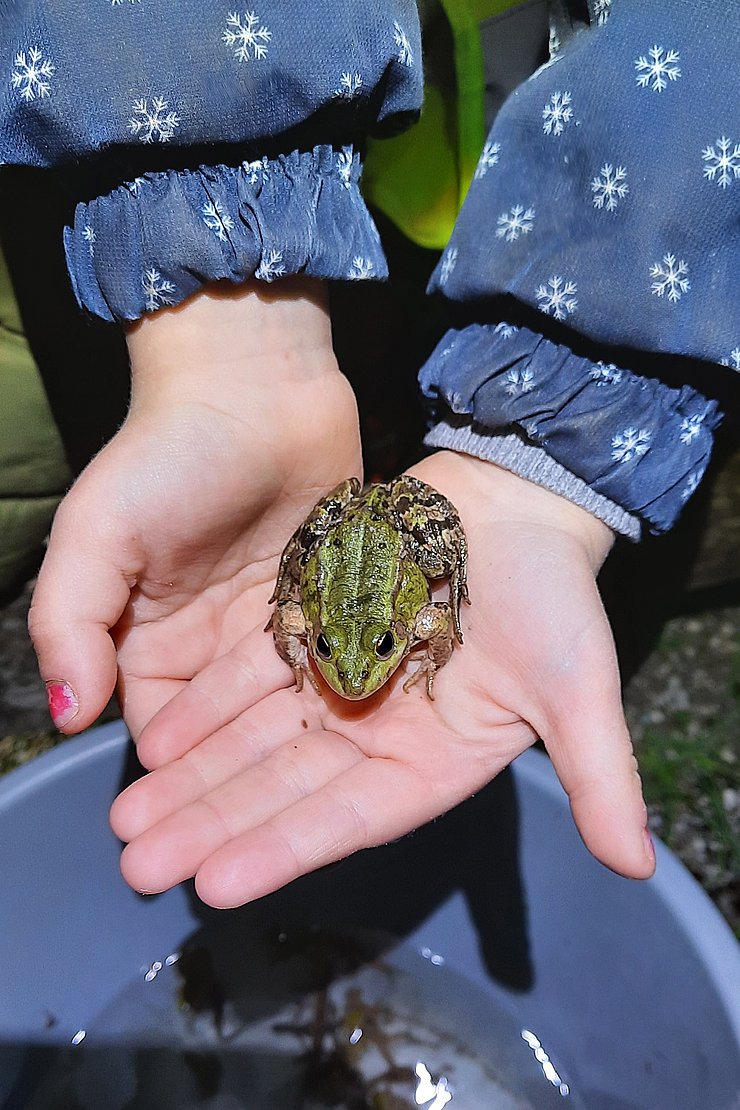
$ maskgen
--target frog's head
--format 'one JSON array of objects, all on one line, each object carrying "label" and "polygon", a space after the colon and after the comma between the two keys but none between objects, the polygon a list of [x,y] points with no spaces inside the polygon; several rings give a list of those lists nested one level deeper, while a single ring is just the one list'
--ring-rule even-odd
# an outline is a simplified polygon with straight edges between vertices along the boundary
[{"label": "frog's head", "polygon": [[408,651],[408,639],[401,622],[395,622],[393,627],[373,621],[364,624],[354,623],[348,628],[326,626],[316,629],[311,639],[311,653],[323,677],[332,689],[347,700],[362,700],[379,690],[397,668]]}]

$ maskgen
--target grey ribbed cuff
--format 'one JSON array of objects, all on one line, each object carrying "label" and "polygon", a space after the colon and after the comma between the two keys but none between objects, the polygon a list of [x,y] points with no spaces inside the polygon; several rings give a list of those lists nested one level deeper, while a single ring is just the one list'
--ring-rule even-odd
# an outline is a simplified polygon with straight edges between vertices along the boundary
[{"label": "grey ribbed cuff", "polygon": [[566,498],[594,515],[614,531],[636,542],[641,538],[641,522],[639,517],[628,512],[604,496],[595,492],[581,479],[551,458],[542,447],[526,443],[521,436],[513,432],[489,432],[474,430],[471,421],[464,416],[457,420],[453,417],[436,424],[426,436],[424,442],[429,446],[459,451],[493,462],[514,473]]}]

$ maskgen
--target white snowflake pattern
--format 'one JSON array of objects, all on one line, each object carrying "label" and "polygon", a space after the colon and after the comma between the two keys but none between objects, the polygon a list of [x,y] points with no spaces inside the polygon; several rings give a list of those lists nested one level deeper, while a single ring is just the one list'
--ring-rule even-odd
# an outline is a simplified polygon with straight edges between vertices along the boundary
[{"label": "white snowflake pattern", "polygon": [[340,179],[345,188],[349,189],[351,186],[351,176],[353,164],[353,152],[351,148],[346,148],[337,155],[336,164]]},{"label": "white snowflake pattern", "polygon": [[234,48],[234,54],[239,61],[260,60],[265,59],[272,32],[265,26],[260,24],[259,16],[253,11],[246,11],[242,17],[236,12],[229,12],[227,20],[227,29],[223,32],[222,39],[227,45]]},{"label": "white snowflake pattern", "polygon": [[535,213],[535,209],[531,207],[525,210],[521,204],[512,207],[510,211],[500,215],[497,220],[496,236],[504,239],[508,242],[514,242],[523,234],[528,234],[532,230]]},{"label": "white snowflake pattern", "polygon": [[260,264],[255,273],[255,277],[266,282],[271,282],[277,278],[284,276],[286,271],[283,262],[283,253],[279,250],[271,249],[264,254]]},{"label": "white snowflake pattern", "polygon": [[598,176],[591,181],[591,188],[593,195],[593,205],[598,209],[605,208],[612,212],[616,210],[619,200],[624,199],[629,190],[626,181],[626,169],[623,165],[615,167],[610,163],[605,163],[602,167]]},{"label": "white snowflake pattern", "polygon": [[556,92],[551,95],[550,99],[543,108],[542,113],[544,133],[558,135],[562,133],[566,124],[571,120],[573,113],[571,92]]},{"label": "white snowflake pattern", "polygon": [[708,146],[702,153],[702,158],[707,164],[704,169],[704,176],[711,181],[715,181],[723,189],[727,188],[733,179],[740,179],[740,143],[732,144],[731,140],[724,136],[716,141],[717,150],[714,146]]},{"label": "white snowflake pattern", "polygon": [[51,86],[50,81],[55,72],[55,67],[51,60],[43,57],[42,52],[35,47],[29,47],[27,54],[24,50],[16,55],[14,61],[14,67],[11,78],[13,88],[21,89],[21,98],[25,101],[30,102],[37,98],[42,99],[50,96]]},{"label": "white snowflake pattern", "polygon": [[485,176],[488,170],[498,163],[501,149],[501,144],[498,142],[492,143],[486,142],[474,173],[474,179],[480,179]]},{"label": "white snowflake pattern", "polygon": [[261,159],[251,161],[246,161],[242,163],[242,168],[247,176],[249,183],[252,184],[261,183],[269,176],[268,163],[266,156]]},{"label": "white snowflake pattern", "polygon": [[440,285],[445,285],[455,268],[458,256],[458,247],[453,247],[446,252],[442,260],[439,279]]},{"label": "white snowflake pattern", "polygon": [[142,98],[133,105],[133,115],[129,122],[129,127],[132,133],[138,136],[140,142],[149,143],[157,141],[164,143],[172,138],[181,121],[175,111],[168,111],[168,102],[160,97],[153,97],[150,109],[148,99]]},{"label": "white snowflake pattern", "polygon": [[533,390],[535,386],[534,379],[534,374],[531,368],[526,368],[520,371],[512,367],[506,374],[506,392],[511,396],[527,393]]},{"label": "white snowflake pattern", "polygon": [[705,414],[695,414],[689,417],[684,417],[681,422],[680,431],[680,442],[685,445],[689,445],[699,434],[706,415]]},{"label": "white snowflake pattern", "polygon": [[352,268],[348,278],[351,280],[364,280],[372,277],[374,273],[374,264],[371,260],[361,256],[355,256],[352,261]]},{"label": "white snowflake pattern", "polygon": [[551,314],[558,320],[563,320],[570,314],[574,313],[577,307],[577,300],[575,296],[577,289],[576,283],[572,281],[565,281],[561,276],[553,275],[546,284],[542,284],[536,288],[536,296],[540,303],[539,308],[546,313]]},{"label": "white snowflake pattern", "polygon": [[215,232],[217,237],[221,241],[227,241],[227,232],[234,229],[234,222],[232,218],[229,214],[224,212],[223,206],[220,201],[216,200],[207,202],[203,205],[202,212],[203,221],[209,229]]},{"label": "white snowflake pattern", "polygon": [[612,0],[594,0],[593,10],[597,25],[603,25],[606,23],[610,13]]},{"label": "white snowflake pattern", "polygon": [[501,335],[502,338],[507,339],[511,337],[518,332],[519,328],[506,322],[499,322],[494,329],[494,334]]},{"label": "white snowflake pattern", "polygon": [[660,92],[667,87],[668,80],[674,83],[681,75],[681,71],[677,63],[680,57],[679,53],[673,49],[666,51],[661,47],[654,45],[648,52],[648,56],[642,55],[635,61],[635,68],[639,71],[636,79],[638,86]]},{"label": "white snowflake pattern", "polygon": [[622,381],[623,372],[614,364],[607,364],[602,361],[600,361],[590,367],[590,377],[595,381],[597,385],[609,385],[618,384]]},{"label": "white snowflake pattern", "polygon": [[149,268],[144,273],[142,280],[142,286],[144,290],[146,307],[148,311],[153,311],[163,305],[172,305],[174,301],[171,295],[175,292],[175,286],[171,281],[164,279],[159,271],[155,268]]},{"label": "white snowflake pattern", "polygon": [[357,72],[346,71],[341,74],[340,83],[340,87],[337,91],[337,95],[345,98],[350,99],[358,95],[363,85],[361,74]]},{"label": "white snowflake pattern", "polygon": [[[111,6],[121,6],[124,0],[111,0]],[[132,4],[141,2],[139,0],[128,0]]]},{"label": "white snowflake pattern", "polygon": [[86,224],[83,229],[82,236],[83,240],[88,243],[90,256],[94,257],[94,246],[96,242],[96,234],[92,226]]},{"label": "white snowflake pattern", "polygon": [[612,460],[619,462],[627,462],[633,458],[642,456],[649,450],[650,442],[652,435],[650,431],[629,426],[612,438]]},{"label": "white snowflake pattern", "polygon": [[733,349],[728,357],[723,357],[720,361],[722,365],[730,367],[736,370],[740,371],[740,345],[739,345]]},{"label": "white snowflake pattern", "polygon": [[704,472],[702,468],[701,470],[694,471],[689,474],[685,485],[681,492],[681,500],[685,502],[691,497],[698,487]]},{"label": "white snowflake pattern", "polygon": [[398,48],[398,59],[401,64],[409,67],[413,65],[414,59],[413,52],[408,38],[405,32],[397,21],[394,24],[394,40]]},{"label": "white snowflake pattern", "polygon": [[690,283],[687,277],[688,269],[687,263],[683,260],[677,261],[674,254],[666,254],[663,258],[662,263],[656,263],[651,267],[650,276],[656,279],[651,286],[651,292],[661,298],[666,294],[669,301],[676,303],[690,288]]}]

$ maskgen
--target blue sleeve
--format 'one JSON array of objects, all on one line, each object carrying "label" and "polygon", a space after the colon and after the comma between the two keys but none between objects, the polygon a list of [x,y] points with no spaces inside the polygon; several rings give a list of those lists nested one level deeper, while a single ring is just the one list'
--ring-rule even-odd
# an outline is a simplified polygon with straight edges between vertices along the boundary
[{"label": "blue sleeve", "polygon": [[[496,435],[515,431],[527,445],[540,447],[569,472],[658,532],[670,527],[705,470],[718,417],[716,406],[688,387],[676,391],[615,364],[611,351],[687,356],[740,369],[740,314],[737,297],[740,268],[740,133],[738,129],[736,44],[740,39],[740,8],[702,0],[687,4],[674,0],[617,0],[509,98],[495,121],[453,235],[432,278],[431,288],[482,311],[477,324],[445,338],[422,373],[422,386],[458,422],[461,414],[493,443]],[[494,298],[508,295],[541,322],[541,335],[486,324]],[[569,334],[577,351],[584,338],[604,352],[602,358],[585,359],[567,347]]]},{"label": "blue sleeve", "polygon": [[266,0],[252,10],[232,9],[209,0],[181,0],[176,6],[152,0],[98,0],[92,5],[70,0],[19,0],[3,7],[3,38],[9,43],[0,98],[0,162],[61,168],[81,199],[65,240],[72,281],[81,305],[106,319],[133,319],[160,306],[178,303],[205,282],[223,277],[237,282],[253,275],[268,281],[293,272],[350,279],[385,276],[385,262],[376,231],[359,193],[360,160],[357,148],[368,134],[392,133],[416,119],[422,101],[419,21],[413,0],[315,0],[308,8],[302,0]]}]

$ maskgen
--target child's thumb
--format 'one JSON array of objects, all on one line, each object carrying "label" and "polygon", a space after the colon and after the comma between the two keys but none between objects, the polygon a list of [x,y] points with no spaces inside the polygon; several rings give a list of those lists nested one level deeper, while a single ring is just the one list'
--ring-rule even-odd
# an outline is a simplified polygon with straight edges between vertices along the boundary
[{"label": "child's thumb", "polygon": [[62,504],[55,521],[46,557],[40,571],[29,614],[29,630],[37,654],[41,676],[46,683],[51,715],[56,727],[67,733],[76,733],[93,723],[105,707],[115,688],[117,671],[115,646],[109,632],[119,619],[129,598],[130,588],[125,576],[117,565],[115,552],[109,549],[111,540],[103,541],[91,531],[91,521],[72,520]]}]

